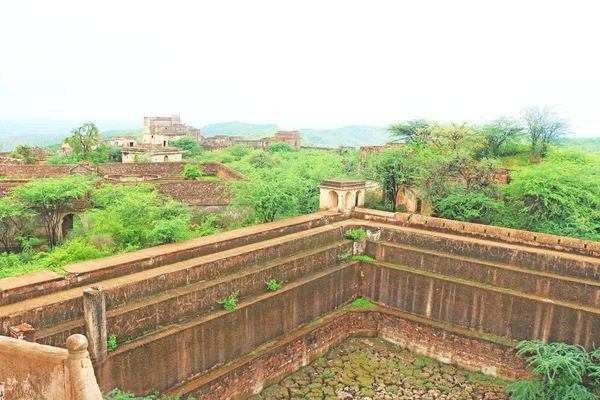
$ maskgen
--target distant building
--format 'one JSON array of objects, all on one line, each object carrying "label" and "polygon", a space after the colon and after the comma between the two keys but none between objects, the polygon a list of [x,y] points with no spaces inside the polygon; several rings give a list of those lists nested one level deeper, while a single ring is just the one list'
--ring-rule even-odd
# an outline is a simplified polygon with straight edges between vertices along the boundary
[{"label": "distant building", "polygon": [[208,151],[217,151],[235,145],[244,145],[256,149],[266,149],[272,143],[284,142],[293,147],[300,148],[301,137],[299,131],[278,131],[273,137],[256,139],[247,139],[241,136],[219,135],[211,137],[203,137],[201,143],[203,148]]},{"label": "distant building", "polygon": [[108,142],[109,145],[120,147],[135,147],[137,144],[137,137],[135,136],[113,136]]},{"label": "distant building", "polygon": [[169,162],[182,161],[182,156],[184,151],[177,148],[161,146],[147,145],[141,145],[143,146],[127,147],[122,147],[122,163],[145,162]]},{"label": "distant building", "polygon": [[169,146],[170,141],[180,139],[187,136],[194,138],[199,144],[201,141],[201,135],[200,130],[181,123],[179,115],[173,115],[170,117],[144,117],[143,136],[143,144],[167,147]]}]

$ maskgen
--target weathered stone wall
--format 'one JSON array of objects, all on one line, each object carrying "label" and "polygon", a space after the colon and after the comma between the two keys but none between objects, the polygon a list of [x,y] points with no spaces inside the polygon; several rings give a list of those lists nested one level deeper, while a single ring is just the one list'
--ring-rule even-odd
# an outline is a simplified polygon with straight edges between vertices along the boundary
[{"label": "weathered stone wall", "polygon": [[0,164],[0,176],[5,176],[11,178],[21,179],[42,178],[57,178],[69,175],[69,170],[75,166],[67,164],[59,165],[18,165]]},{"label": "weathered stone wall", "polygon": [[163,391],[197,374],[203,373],[218,365],[234,360],[259,346],[283,335],[332,311],[356,297],[359,290],[359,269],[356,263],[319,274],[308,280],[288,285],[279,291],[263,295],[242,304],[232,312],[219,311],[191,323],[185,323],[169,329],[146,340],[140,339],[115,350],[104,363],[97,367],[98,381],[104,392],[116,387],[126,388],[137,394],[148,394],[156,390]]},{"label": "weathered stone wall", "polygon": [[544,301],[522,294],[491,287],[446,278],[404,268],[399,268],[375,263],[363,262],[362,269],[364,277],[363,286],[364,296],[374,301],[399,310],[484,333],[506,338],[521,340],[539,339],[546,342],[563,342],[579,344],[591,350],[594,343],[600,343],[600,321],[598,310],[568,305],[553,301]]},{"label": "weathered stone wall", "polygon": [[451,331],[432,326],[417,319],[390,309],[380,307],[375,310],[365,310],[351,309],[347,311],[332,313],[313,326],[302,329],[266,348],[257,351],[205,375],[189,383],[178,386],[170,390],[169,394],[174,395],[183,390],[184,398],[194,397],[200,400],[224,399],[239,400],[260,392],[266,386],[277,383],[286,376],[321,357],[348,337],[379,337],[421,355],[477,372],[483,372],[496,377],[512,380],[519,376],[526,376],[524,361],[513,353],[510,346],[490,342],[471,336],[469,332]]},{"label": "weathered stone wall", "polygon": [[467,236],[489,240],[503,241],[508,243],[523,244],[529,246],[593,256],[600,256],[600,242],[591,241],[555,235],[477,224],[407,213],[395,213],[359,208],[354,208],[353,217],[370,221],[384,223],[436,232]]}]

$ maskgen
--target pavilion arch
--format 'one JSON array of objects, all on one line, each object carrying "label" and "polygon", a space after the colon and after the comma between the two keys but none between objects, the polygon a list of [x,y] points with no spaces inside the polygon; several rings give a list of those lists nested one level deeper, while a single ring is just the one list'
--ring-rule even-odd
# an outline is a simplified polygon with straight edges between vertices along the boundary
[{"label": "pavilion arch", "polygon": [[340,179],[331,179],[322,181],[320,187],[320,210],[333,210],[343,212],[350,212],[357,206],[361,207],[364,205],[365,189],[365,182],[360,180]]},{"label": "pavilion arch", "polygon": [[336,191],[330,190],[328,196],[328,203],[330,206],[330,208],[338,208],[338,202],[339,204],[338,198],[338,194]]}]

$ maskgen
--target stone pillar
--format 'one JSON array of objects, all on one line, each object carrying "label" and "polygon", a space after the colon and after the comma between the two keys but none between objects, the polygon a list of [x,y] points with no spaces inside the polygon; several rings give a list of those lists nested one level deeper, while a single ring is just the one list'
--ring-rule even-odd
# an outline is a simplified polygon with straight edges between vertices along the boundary
[{"label": "stone pillar", "polygon": [[69,375],[71,400],[102,400],[102,395],[96,380],[94,372],[87,348],[88,348],[88,341],[84,335],[76,334],[69,337],[66,342],[66,346],[68,351],[67,364]]},{"label": "stone pillar", "polygon": [[93,287],[84,290],[83,294],[84,314],[84,318],[86,329],[86,334],[89,339],[89,351],[93,358],[95,363],[101,363],[107,358],[107,333],[106,310],[105,294],[103,288]]}]

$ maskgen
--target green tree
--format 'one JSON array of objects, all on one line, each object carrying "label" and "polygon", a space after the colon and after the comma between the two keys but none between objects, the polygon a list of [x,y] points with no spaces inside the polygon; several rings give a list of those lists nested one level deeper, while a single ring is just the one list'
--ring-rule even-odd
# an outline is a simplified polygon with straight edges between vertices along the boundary
[{"label": "green tree", "polygon": [[392,211],[396,212],[396,200],[400,189],[404,186],[413,187],[418,177],[418,166],[415,162],[415,150],[407,146],[401,147],[394,147],[384,150],[379,157],[374,157],[370,159],[371,164],[370,169],[374,173],[374,178],[382,184],[385,195],[391,201],[392,207]]},{"label": "green tree", "polygon": [[65,139],[65,142],[70,145],[75,153],[80,153],[83,159],[87,159],[89,153],[97,147],[100,143],[101,139],[98,128],[92,122],[88,122],[71,131],[72,136]]},{"label": "green tree", "polygon": [[507,117],[500,117],[500,118],[484,123],[479,130],[485,139],[484,150],[484,154],[493,157],[498,157],[503,154],[502,150],[506,145],[513,144],[519,140],[523,135],[524,130],[517,120]]},{"label": "green tree", "polygon": [[45,229],[48,242],[51,247],[55,246],[58,241],[58,227],[61,221],[62,212],[71,209],[73,200],[82,198],[90,191],[94,183],[94,178],[78,175],[74,175],[58,179],[50,178],[35,180],[24,185],[13,188],[12,192],[16,198],[20,200],[26,208],[36,213],[41,219]]},{"label": "green tree", "polygon": [[417,119],[411,120],[402,123],[390,125],[388,129],[391,134],[392,141],[399,141],[407,144],[416,145],[423,145],[427,142],[430,131],[430,122],[423,119]]},{"label": "green tree", "polygon": [[195,180],[196,178],[200,178],[204,175],[203,174],[201,170],[197,164],[186,164],[183,169],[182,174],[183,179],[188,180]]},{"label": "green tree", "polygon": [[18,238],[22,237],[29,221],[35,214],[29,210],[25,208],[21,202],[11,196],[0,198],[0,243],[4,246],[5,252],[9,253],[14,247],[20,252],[22,249],[22,245]]},{"label": "green tree", "polygon": [[466,123],[459,123],[439,124],[435,123],[430,126],[430,132],[428,137],[428,141],[439,149],[441,154],[454,154],[460,152],[466,152],[470,154],[474,154],[478,147],[482,146],[481,135]]},{"label": "green tree", "polygon": [[159,193],[154,185],[147,184],[129,185],[119,185],[105,184],[91,193],[90,200],[95,207],[85,213],[90,222],[88,235],[109,235],[117,244],[121,250],[133,250],[150,246],[181,241],[192,237],[193,235],[189,228],[189,224],[191,216],[189,206],[175,201],[169,196]]},{"label": "green tree", "polygon": [[34,154],[34,151],[32,147],[25,145],[17,145],[16,150],[10,153],[9,157],[14,158],[20,159],[24,160],[25,164],[34,164],[37,160]]},{"label": "green tree", "polygon": [[262,223],[272,222],[280,215],[287,215],[294,214],[293,209],[297,207],[297,203],[298,199],[288,183],[277,179],[271,180],[266,179],[259,181],[238,182],[233,189],[235,195],[234,206],[249,206],[253,209],[255,219]]},{"label": "green tree", "polygon": [[196,139],[189,136],[185,136],[179,139],[170,141],[169,144],[170,146],[178,148],[185,151],[184,157],[192,157],[196,156],[200,153],[202,149],[200,145]]},{"label": "green tree", "polygon": [[570,128],[568,121],[562,118],[555,107],[549,106],[541,108],[537,106],[532,106],[522,110],[521,117],[525,127],[525,131],[529,136],[531,147],[532,158],[536,160],[546,156],[548,151],[548,146],[555,141],[568,133]]}]

